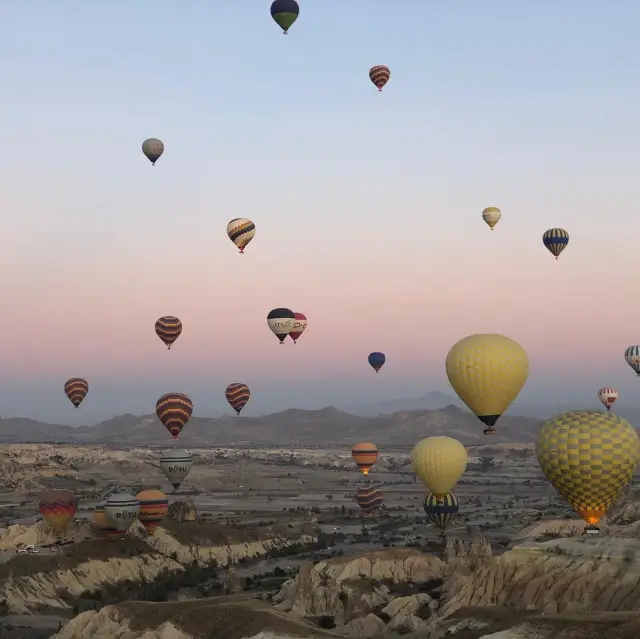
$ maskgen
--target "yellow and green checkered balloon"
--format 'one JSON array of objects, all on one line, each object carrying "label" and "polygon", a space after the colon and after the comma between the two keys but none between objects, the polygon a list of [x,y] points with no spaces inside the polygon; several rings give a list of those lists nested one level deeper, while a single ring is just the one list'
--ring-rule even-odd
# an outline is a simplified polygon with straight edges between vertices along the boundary
[{"label": "yellow and green checkered balloon", "polygon": [[609,412],[579,410],[564,413],[543,424],[536,442],[536,453],[541,469],[554,487],[589,524],[597,524],[625,484],[629,482],[640,457],[640,440],[635,429],[629,422]]}]

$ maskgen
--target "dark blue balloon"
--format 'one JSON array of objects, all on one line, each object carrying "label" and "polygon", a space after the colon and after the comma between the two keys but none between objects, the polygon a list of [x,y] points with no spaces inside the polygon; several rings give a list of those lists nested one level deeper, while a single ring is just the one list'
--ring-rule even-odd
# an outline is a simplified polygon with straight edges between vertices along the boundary
[{"label": "dark blue balloon", "polygon": [[372,352],[368,357],[368,362],[377,373],[386,361],[386,357],[384,353],[378,352]]}]

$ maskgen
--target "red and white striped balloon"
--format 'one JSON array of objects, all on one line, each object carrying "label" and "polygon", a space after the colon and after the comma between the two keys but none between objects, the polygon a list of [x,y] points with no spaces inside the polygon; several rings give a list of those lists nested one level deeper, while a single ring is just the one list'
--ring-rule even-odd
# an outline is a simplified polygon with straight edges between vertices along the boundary
[{"label": "red and white striped balloon", "polygon": [[603,405],[609,410],[618,398],[618,393],[615,389],[608,387],[603,387],[598,392],[598,397]]}]

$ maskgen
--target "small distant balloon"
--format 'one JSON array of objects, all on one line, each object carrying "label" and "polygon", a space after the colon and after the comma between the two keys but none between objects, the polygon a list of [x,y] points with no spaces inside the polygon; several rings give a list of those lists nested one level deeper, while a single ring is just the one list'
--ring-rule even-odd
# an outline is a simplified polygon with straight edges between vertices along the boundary
[{"label": "small distant balloon", "polygon": [[389,81],[391,73],[389,68],[384,65],[378,65],[371,68],[369,72],[369,76],[372,83],[381,91],[388,81]]},{"label": "small distant balloon", "polygon": [[295,320],[295,313],[289,309],[285,308],[276,308],[269,312],[267,318],[267,322],[270,329],[276,336],[282,344],[293,328]]},{"label": "small distant balloon", "polygon": [[89,386],[87,381],[82,378],[69,378],[64,385],[64,391],[67,396],[73,405],[77,408],[89,392]]},{"label": "small distant balloon", "polygon": [[289,29],[297,19],[299,15],[299,4],[294,0],[274,0],[270,8],[271,15],[275,22],[283,29],[283,33],[287,34]]},{"label": "small distant balloon", "polygon": [[228,385],[225,391],[226,398],[231,407],[236,411],[237,415],[241,415],[239,414],[250,399],[250,388],[245,384],[236,382]]},{"label": "small distant balloon", "polygon": [[423,506],[428,519],[444,533],[447,527],[455,517],[459,511],[459,503],[455,493],[448,493],[441,497],[440,499],[431,493],[427,493]]},{"label": "small distant balloon", "polygon": [[640,345],[635,345],[628,347],[625,351],[625,359],[628,365],[635,371],[638,376],[640,376]]},{"label": "small distant balloon", "polygon": [[300,337],[304,332],[306,330],[308,321],[305,315],[298,312],[294,312],[295,319],[292,330],[289,332],[289,336],[295,344]]},{"label": "small distant balloon", "polygon": [[182,450],[172,450],[163,452],[160,458],[160,467],[162,471],[174,488],[177,491],[188,475],[193,465],[193,458],[190,452]]},{"label": "small distant balloon", "polygon": [[362,442],[355,444],[352,448],[352,458],[358,467],[360,471],[364,476],[368,475],[371,469],[376,462],[379,454],[378,448],[373,442]]},{"label": "small distant balloon", "polygon": [[374,369],[377,374],[386,361],[386,357],[384,353],[380,352],[371,352],[368,357],[368,362],[373,369]]},{"label": "small distant balloon", "polygon": [[256,229],[255,224],[250,220],[246,218],[235,218],[228,223],[227,228],[227,234],[229,238],[239,249],[239,253],[244,253],[244,250],[255,235]]},{"label": "small distant balloon", "polygon": [[598,397],[602,404],[609,410],[618,398],[618,393],[615,389],[608,387],[603,387],[598,392]]},{"label": "small distant balloon", "polygon": [[163,316],[156,321],[155,326],[155,331],[159,338],[163,341],[166,346],[170,349],[172,344],[178,339],[182,331],[182,322],[177,317],[171,316]]},{"label": "small distant balloon", "polygon": [[565,249],[569,242],[569,235],[566,230],[559,228],[548,229],[543,235],[542,239],[544,246],[558,259],[561,252]]},{"label": "small distant balloon", "polygon": [[142,149],[143,153],[149,160],[155,166],[156,161],[161,157],[164,151],[164,145],[162,141],[156,138],[150,138],[145,140],[142,144]]},{"label": "small distant balloon", "polygon": [[156,413],[159,419],[171,435],[173,439],[177,439],[180,433],[191,417],[193,410],[193,404],[189,397],[181,393],[168,393],[159,398],[156,404]]},{"label": "small distant balloon", "polygon": [[356,501],[365,514],[373,514],[383,506],[384,498],[380,489],[376,486],[361,486],[357,488],[356,497]]},{"label": "small distant balloon", "polygon": [[482,218],[492,231],[496,225],[499,221],[501,217],[501,212],[499,208],[495,207],[489,207],[484,209],[482,213]]}]

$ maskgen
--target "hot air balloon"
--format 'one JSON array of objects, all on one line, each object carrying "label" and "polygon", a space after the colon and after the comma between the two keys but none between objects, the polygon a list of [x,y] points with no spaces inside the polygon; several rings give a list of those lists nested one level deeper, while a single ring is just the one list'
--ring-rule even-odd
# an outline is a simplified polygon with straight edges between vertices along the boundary
[{"label": "hot air balloon", "polygon": [[52,529],[58,534],[62,534],[66,529],[68,524],[77,512],[78,504],[77,499],[71,491],[67,490],[50,490],[43,493],[40,497],[39,506],[39,510],[43,518]]},{"label": "hot air balloon", "polygon": [[369,72],[369,76],[372,83],[381,91],[386,84],[390,78],[391,73],[389,68],[384,65],[378,65],[372,67]]},{"label": "hot air balloon", "polygon": [[559,228],[548,229],[543,235],[542,239],[544,246],[554,255],[557,260],[561,252],[565,249],[569,242],[569,235],[566,230]]},{"label": "hot air balloon", "polygon": [[541,469],[555,489],[564,496],[572,507],[588,523],[587,532],[597,532],[597,524],[621,490],[631,479],[635,468],[640,458],[640,440],[634,427],[627,421],[610,412],[578,410],[561,414],[543,424],[539,432],[536,443],[536,453]]},{"label": "hot air balloon", "polygon": [[356,501],[365,514],[372,514],[381,508],[384,502],[383,495],[378,486],[359,486],[356,493]]},{"label": "hot air balloon", "polygon": [[105,502],[101,502],[93,509],[93,526],[105,537],[119,537],[123,534],[116,529],[106,516],[105,507]]},{"label": "hot air balloon", "polygon": [[143,153],[150,161],[154,165],[164,152],[164,145],[162,141],[156,138],[150,138],[145,140],[142,144],[142,149]]},{"label": "hot air balloon", "polygon": [[307,319],[305,315],[301,313],[294,312],[295,319],[292,330],[289,333],[289,338],[290,336],[295,344],[297,341],[307,328]]},{"label": "hot air balloon", "polygon": [[105,513],[108,519],[115,529],[121,532],[127,531],[135,519],[138,518],[140,507],[137,499],[132,495],[126,492],[119,492],[111,495],[105,502]]},{"label": "hot air balloon", "polygon": [[228,402],[239,416],[242,410],[249,400],[250,398],[250,388],[245,384],[236,382],[228,385],[225,391],[225,395]]},{"label": "hot air balloon", "polygon": [[601,402],[606,408],[609,411],[611,407],[614,404],[618,397],[618,393],[615,389],[608,387],[603,387],[598,392],[598,397]]},{"label": "hot air balloon", "polygon": [[156,404],[156,413],[159,419],[170,433],[173,439],[177,439],[180,433],[191,417],[193,410],[193,403],[185,394],[179,393],[168,393],[159,398]]},{"label": "hot air balloon", "polygon": [[380,352],[371,352],[368,357],[368,362],[373,369],[374,369],[377,374],[386,361],[386,357],[384,353]]},{"label": "hot air balloon", "polygon": [[378,448],[374,443],[368,442],[361,442],[354,445],[352,449],[352,459],[357,465],[360,471],[364,476],[368,475],[372,467],[376,462],[378,458]]},{"label": "hot air balloon", "polygon": [[164,451],[160,458],[160,467],[162,471],[174,488],[177,491],[189,473],[193,465],[193,458],[190,452],[182,450]]},{"label": "hot air balloon", "polygon": [[287,336],[293,328],[295,320],[295,313],[287,308],[276,308],[269,312],[267,319],[268,326],[276,336],[282,345]]},{"label": "hot air balloon", "polygon": [[235,218],[228,223],[227,228],[227,234],[229,238],[239,249],[239,253],[244,253],[245,248],[253,238],[255,235],[256,229],[255,225],[251,220],[244,218]]},{"label": "hot air balloon", "polygon": [[455,517],[459,510],[458,498],[453,493],[449,493],[443,496],[440,501],[433,493],[428,493],[425,498],[424,505],[424,510],[429,520],[444,533],[447,527]]},{"label": "hot air balloon", "polygon": [[638,376],[640,376],[640,345],[629,346],[625,351],[625,359],[629,366],[635,371]]},{"label": "hot air balloon", "polygon": [[77,408],[86,396],[88,394],[89,388],[88,382],[82,378],[69,378],[64,385],[64,392],[75,407]]},{"label": "hot air balloon", "polygon": [[499,221],[501,217],[501,212],[499,208],[495,207],[487,207],[482,212],[482,218],[492,231],[496,225]]},{"label": "hot air balloon", "polygon": [[486,425],[484,432],[487,436],[496,432],[493,426],[517,396],[526,382],[529,372],[529,362],[526,352],[517,342],[505,336],[496,334],[477,334],[462,339],[451,348],[446,359],[446,373],[452,388],[473,413]]},{"label": "hot air balloon", "polygon": [[177,317],[171,316],[163,316],[156,321],[155,326],[155,332],[165,345],[170,349],[172,344],[178,339],[182,331],[182,322]]},{"label": "hot air balloon", "polygon": [[435,496],[438,503],[444,503],[444,496],[451,492],[465,471],[467,462],[467,454],[465,448],[458,440],[444,436],[434,436],[423,439],[416,444],[412,451],[411,458],[413,470],[428,490]]},{"label": "hot air balloon", "polygon": [[299,16],[299,4],[294,0],[274,0],[270,8],[271,15],[275,22],[283,29],[283,33],[287,34],[289,29]]},{"label": "hot air balloon", "polygon": [[137,494],[136,498],[139,504],[139,520],[150,535],[155,529],[166,514],[168,509],[168,498],[162,491],[153,489],[144,490]]}]

